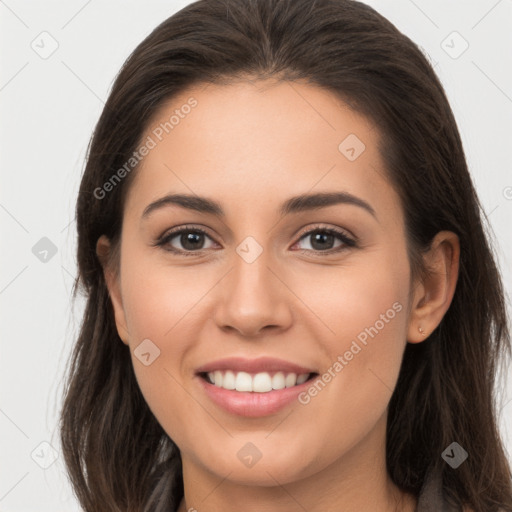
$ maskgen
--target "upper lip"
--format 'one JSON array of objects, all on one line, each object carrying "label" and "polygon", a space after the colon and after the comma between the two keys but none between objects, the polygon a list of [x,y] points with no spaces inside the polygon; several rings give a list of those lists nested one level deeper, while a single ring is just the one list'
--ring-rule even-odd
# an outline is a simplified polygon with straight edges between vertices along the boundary
[{"label": "upper lip", "polygon": [[240,357],[230,357],[228,358],[220,359],[206,364],[196,369],[196,373],[206,373],[218,370],[222,370],[243,371],[248,373],[271,372],[282,371],[299,375],[303,374],[316,373],[315,370],[295,364],[285,360],[269,357],[261,357],[254,359],[248,359]]}]

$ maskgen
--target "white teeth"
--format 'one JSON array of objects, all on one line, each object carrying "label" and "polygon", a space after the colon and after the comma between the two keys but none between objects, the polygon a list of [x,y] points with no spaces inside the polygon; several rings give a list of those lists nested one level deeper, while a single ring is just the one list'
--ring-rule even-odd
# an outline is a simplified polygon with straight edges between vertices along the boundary
[{"label": "white teeth", "polygon": [[259,373],[254,376],[252,383],[252,390],[259,392],[267,392],[272,390],[272,381],[271,376],[267,373]]},{"label": "white teeth", "polygon": [[289,373],[285,376],[284,372],[277,372],[272,376],[266,372],[261,372],[254,375],[244,372],[223,371],[217,370],[213,372],[208,372],[208,380],[217,387],[221,387],[228,390],[235,390],[241,392],[257,392],[261,393],[273,390],[278,390],[302,384],[307,380],[310,374],[301,374]]},{"label": "white teeth", "polygon": [[245,372],[238,372],[236,376],[235,387],[237,391],[243,392],[252,391],[252,380],[251,375]]},{"label": "white teeth", "polygon": [[300,384],[304,383],[307,379],[309,375],[310,374],[302,374],[297,377],[296,384]]},{"label": "white teeth", "polygon": [[277,372],[272,378],[272,388],[276,390],[279,390],[285,388],[285,377],[283,372]]},{"label": "white teeth", "polygon": [[226,371],[223,376],[222,386],[226,389],[231,390],[237,389],[236,388],[236,378],[235,374],[231,371]]},{"label": "white teeth", "polygon": [[288,374],[285,379],[285,385],[287,388],[290,387],[294,386],[296,384],[297,376],[296,374],[290,373],[292,374]]}]

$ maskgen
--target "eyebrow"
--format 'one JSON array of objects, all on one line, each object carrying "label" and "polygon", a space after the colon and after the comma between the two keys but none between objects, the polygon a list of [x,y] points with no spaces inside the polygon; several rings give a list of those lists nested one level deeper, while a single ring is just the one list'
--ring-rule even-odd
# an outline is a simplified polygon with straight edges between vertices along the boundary
[{"label": "eyebrow", "polygon": [[[304,194],[290,198],[282,204],[279,210],[279,215],[284,216],[290,214],[319,209],[338,204],[347,204],[357,206],[367,211],[377,220],[377,216],[373,207],[361,198],[347,192],[324,192],[326,193]],[[156,210],[171,205],[176,205],[191,210],[202,213],[211,214],[221,218],[225,218],[225,213],[221,205],[215,201],[205,197],[195,195],[183,194],[169,194],[149,204],[145,209],[141,218],[143,219],[147,217]]]}]

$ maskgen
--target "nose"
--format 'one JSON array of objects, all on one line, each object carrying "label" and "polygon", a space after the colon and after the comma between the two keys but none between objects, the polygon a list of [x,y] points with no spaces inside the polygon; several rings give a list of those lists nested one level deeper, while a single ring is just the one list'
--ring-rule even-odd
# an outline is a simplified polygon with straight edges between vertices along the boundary
[{"label": "nose", "polygon": [[286,280],[282,268],[275,259],[271,258],[268,251],[264,251],[253,261],[244,258],[235,252],[233,259],[233,266],[223,280],[222,287],[214,312],[214,320],[217,326],[224,331],[236,331],[240,336],[253,338],[268,335],[269,331],[279,332],[288,329],[292,322],[292,302],[294,295],[285,284]]}]

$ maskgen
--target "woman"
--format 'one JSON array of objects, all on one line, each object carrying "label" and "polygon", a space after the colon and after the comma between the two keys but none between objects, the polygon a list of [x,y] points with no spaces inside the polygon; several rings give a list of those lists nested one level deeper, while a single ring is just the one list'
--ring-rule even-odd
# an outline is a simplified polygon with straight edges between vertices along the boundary
[{"label": "woman", "polygon": [[77,204],[79,274],[73,294],[81,287],[87,298],[84,320],[71,362],[61,420],[62,448],[75,491],[85,511],[373,510],[386,511],[512,511],[511,472],[498,431],[494,401],[495,375],[511,348],[501,280],[482,223],[481,208],[470,177],[456,123],[441,84],[418,47],[367,4],[346,0],[199,0],[178,12],[155,29],[133,52],[118,75],[92,139]]}]

